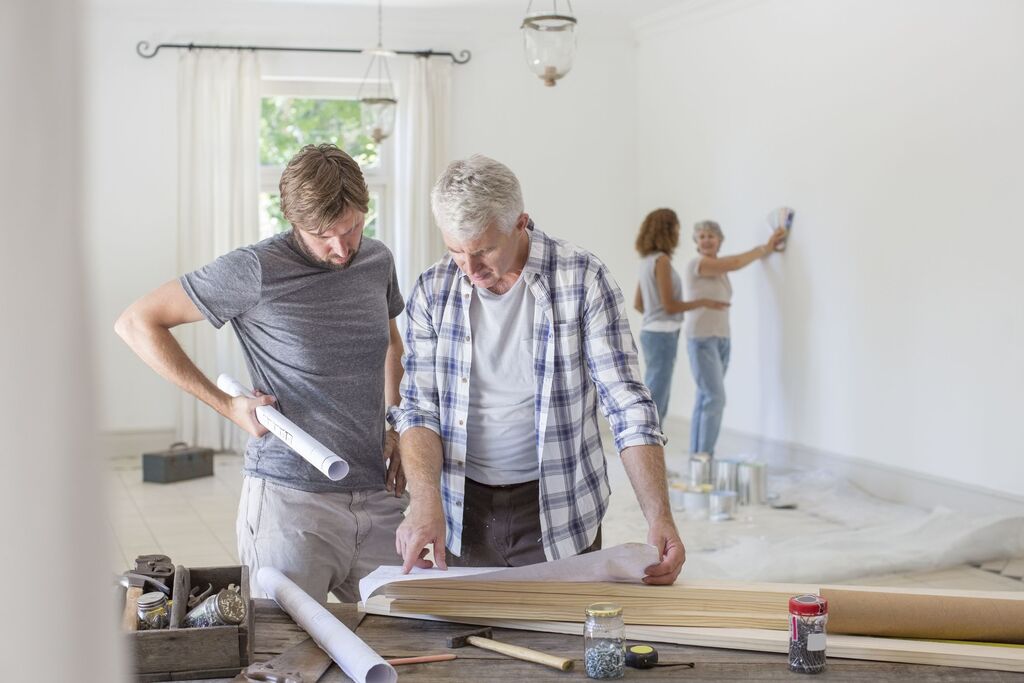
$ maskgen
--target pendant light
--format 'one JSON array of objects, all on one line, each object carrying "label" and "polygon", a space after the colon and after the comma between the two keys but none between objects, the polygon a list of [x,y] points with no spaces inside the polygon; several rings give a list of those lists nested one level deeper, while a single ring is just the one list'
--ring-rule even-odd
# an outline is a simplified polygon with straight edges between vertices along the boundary
[{"label": "pendant light", "polygon": [[577,21],[573,14],[571,2],[567,1],[568,13],[559,13],[558,0],[553,0],[551,11],[531,12],[533,0],[530,0],[525,17],[521,25],[524,41],[524,49],[528,67],[548,86],[554,86],[558,80],[566,75],[572,67],[575,50],[575,29]]},{"label": "pendant light", "polygon": [[[393,133],[397,103],[389,67],[389,59],[395,56],[395,52],[385,49],[382,43],[382,0],[378,0],[378,42],[376,48],[365,50],[363,54],[370,54],[371,58],[359,89],[358,94],[362,126],[366,134],[379,144]],[[372,84],[369,79],[375,74],[376,78]]]}]

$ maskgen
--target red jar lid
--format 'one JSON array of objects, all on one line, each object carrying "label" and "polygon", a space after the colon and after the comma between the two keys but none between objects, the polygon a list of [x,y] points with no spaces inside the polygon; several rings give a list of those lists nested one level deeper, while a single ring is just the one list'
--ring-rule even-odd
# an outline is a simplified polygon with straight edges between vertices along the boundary
[{"label": "red jar lid", "polygon": [[827,614],[828,610],[828,605],[827,600],[817,595],[811,594],[804,594],[790,598],[789,603],[789,610],[791,614],[802,616],[818,616]]}]

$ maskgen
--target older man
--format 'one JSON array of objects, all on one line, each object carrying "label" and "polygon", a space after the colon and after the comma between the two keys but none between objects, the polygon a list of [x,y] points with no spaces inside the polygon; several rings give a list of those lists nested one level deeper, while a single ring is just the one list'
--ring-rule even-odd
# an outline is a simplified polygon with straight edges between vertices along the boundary
[{"label": "older man", "polygon": [[425,557],[431,545],[436,566],[517,566],[572,556],[600,547],[600,529],[610,492],[597,418],[598,402],[608,418],[619,451],[649,526],[647,540],[662,551],[662,562],[647,568],[646,583],[671,584],[679,573],[686,554],[668,506],[662,436],[656,409],[640,378],[635,347],[623,307],[623,296],[605,266],[592,254],[537,230],[524,210],[520,184],[510,168],[480,155],[452,163],[433,187],[432,208],[449,253],[420,276],[409,301],[402,403],[390,414],[401,436],[404,467],[412,496],[411,508],[396,537],[396,548],[403,557],[404,570],[432,565]]}]

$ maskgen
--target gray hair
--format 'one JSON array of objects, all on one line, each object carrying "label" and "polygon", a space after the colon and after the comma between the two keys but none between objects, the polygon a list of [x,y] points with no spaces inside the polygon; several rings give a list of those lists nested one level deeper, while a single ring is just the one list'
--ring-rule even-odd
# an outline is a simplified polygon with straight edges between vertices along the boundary
[{"label": "gray hair", "polygon": [[523,202],[520,184],[514,173],[506,165],[482,155],[476,154],[467,159],[453,161],[436,181],[431,193],[431,204],[435,220],[443,232],[461,240],[475,240],[493,224],[504,233],[511,232],[523,210]]},{"label": "gray hair", "polygon": [[696,241],[697,234],[702,231],[706,231],[714,233],[719,237],[720,241],[724,241],[724,235],[719,224],[717,222],[709,220],[703,220],[694,224],[692,236]]}]

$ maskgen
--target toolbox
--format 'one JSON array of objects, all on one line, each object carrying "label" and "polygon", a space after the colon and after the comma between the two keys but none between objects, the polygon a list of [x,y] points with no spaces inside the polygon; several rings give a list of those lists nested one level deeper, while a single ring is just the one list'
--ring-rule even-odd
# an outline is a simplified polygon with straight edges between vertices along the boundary
[{"label": "toolbox", "polygon": [[200,447],[190,447],[184,442],[173,443],[166,451],[142,454],[143,482],[168,483],[213,475],[214,471],[213,457],[214,453],[213,449]]},{"label": "toolbox", "polygon": [[[250,588],[249,570],[247,566],[235,566],[190,568],[178,565],[175,570],[169,628],[125,633],[137,683],[215,678],[231,678],[252,662],[254,617]],[[197,628],[184,628],[182,623],[188,610],[187,604],[190,591],[194,587],[204,588],[211,584],[215,593],[231,584],[238,585],[246,607],[246,618],[238,625]]]}]

